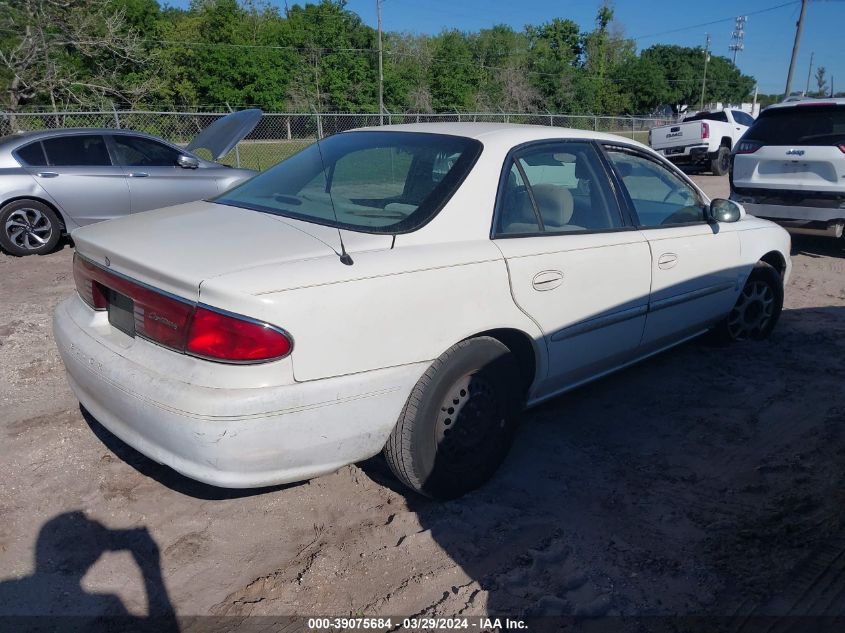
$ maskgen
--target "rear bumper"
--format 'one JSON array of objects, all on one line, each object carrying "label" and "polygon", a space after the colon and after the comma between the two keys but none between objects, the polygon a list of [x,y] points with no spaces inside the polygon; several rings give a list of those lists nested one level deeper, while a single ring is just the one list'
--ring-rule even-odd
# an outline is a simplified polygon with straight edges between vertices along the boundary
[{"label": "rear bumper", "polygon": [[669,160],[675,163],[696,163],[703,162],[707,159],[709,152],[709,145],[705,143],[703,144],[664,148],[658,150],[660,154]]},{"label": "rear bumper", "polygon": [[741,202],[749,214],[759,217],[776,221],[817,222],[840,222],[845,221],[845,209],[836,207],[804,206],[781,204],[772,204],[748,202],[744,202],[742,197],[731,196],[735,200]]},{"label": "rear bumper", "polygon": [[75,322],[71,313],[79,299],[75,295],[58,306],[53,323],[55,339],[66,368],[69,384],[82,405],[109,431],[146,456],[189,477],[213,485],[231,488],[249,488],[304,480],[372,456],[382,449],[410,392],[428,364],[423,363],[283,386],[224,389],[194,385],[138,364],[108,348]]}]

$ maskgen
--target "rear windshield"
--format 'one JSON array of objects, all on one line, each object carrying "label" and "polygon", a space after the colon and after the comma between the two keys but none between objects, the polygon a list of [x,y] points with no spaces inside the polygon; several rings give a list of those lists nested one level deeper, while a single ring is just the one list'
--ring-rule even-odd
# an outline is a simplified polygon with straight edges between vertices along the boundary
[{"label": "rear windshield", "polygon": [[781,108],[771,108],[763,111],[753,126],[745,133],[743,139],[756,141],[766,145],[805,145],[809,146],[830,145],[837,145],[845,141],[845,106],[829,105],[807,105]]},{"label": "rear windshield", "polygon": [[683,119],[683,122],[695,121],[700,120],[711,120],[716,121],[727,122],[727,115],[723,110],[718,112],[701,112],[697,114]]},{"label": "rear windshield", "polygon": [[481,142],[468,138],[435,134],[379,131],[336,134],[312,145],[288,159],[217,198],[215,202],[337,227],[372,233],[400,233],[414,230],[429,221],[443,206],[467,175],[481,151]]}]

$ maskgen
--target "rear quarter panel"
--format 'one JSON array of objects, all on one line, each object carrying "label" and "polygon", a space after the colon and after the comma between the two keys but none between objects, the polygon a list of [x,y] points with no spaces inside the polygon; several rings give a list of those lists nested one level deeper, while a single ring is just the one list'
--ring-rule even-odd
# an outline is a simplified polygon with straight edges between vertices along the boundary
[{"label": "rear quarter panel", "polygon": [[42,201],[58,211],[66,227],[68,233],[79,226],[61,209],[57,203],[37,182],[27,171],[20,167],[0,168],[0,207],[12,200],[23,198],[33,199]]},{"label": "rear quarter panel", "polygon": [[[457,342],[481,332],[498,328],[513,328],[522,331],[534,341],[538,377],[545,374],[545,344],[538,326],[515,306],[511,296],[507,267],[498,250],[488,241],[405,247],[356,254],[353,266],[344,266],[336,256],[208,279],[201,286],[200,300],[208,304],[262,319],[287,330],[295,341],[292,359],[295,380],[305,381],[432,360]],[[244,312],[244,301],[250,304],[250,312]]]}]

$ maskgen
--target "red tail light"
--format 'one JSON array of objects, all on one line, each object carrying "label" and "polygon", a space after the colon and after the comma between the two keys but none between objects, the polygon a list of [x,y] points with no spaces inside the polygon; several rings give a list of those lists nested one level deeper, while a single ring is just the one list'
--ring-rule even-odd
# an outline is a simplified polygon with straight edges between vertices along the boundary
[{"label": "red tail light", "polygon": [[108,309],[109,293],[114,291],[133,300],[135,334],[176,351],[214,360],[245,363],[275,360],[288,355],[292,349],[292,342],[288,335],[278,328],[240,316],[216,311],[164,293],[106,270],[76,255],[74,259],[74,275],[77,289],[83,301],[96,310]]},{"label": "red tail light", "polygon": [[701,137],[702,139],[706,139],[709,138],[709,124],[706,122],[702,122]]},{"label": "red tail light", "polygon": [[845,153],[845,144],[842,144],[838,145],[838,147],[841,152]]},{"label": "red tail light", "polygon": [[741,140],[736,147],[736,154],[750,154],[755,152],[762,147],[762,144],[754,141],[745,141]]},{"label": "red tail light", "polygon": [[255,362],[284,357],[291,352],[291,343],[288,337],[280,330],[269,325],[206,309],[202,307],[196,307],[187,340],[186,351],[197,356],[235,362]]}]

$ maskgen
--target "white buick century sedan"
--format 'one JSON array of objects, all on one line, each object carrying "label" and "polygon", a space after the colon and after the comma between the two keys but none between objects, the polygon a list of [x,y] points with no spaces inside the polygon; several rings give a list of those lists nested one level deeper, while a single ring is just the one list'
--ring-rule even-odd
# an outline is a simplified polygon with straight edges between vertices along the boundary
[{"label": "white buick century sedan", "polygon": [[104,426],[135,449],[189,477],[222,487],[256,487],[307,479],[383,452],[395,475],[414,490],[436,498],[453,498],[484,483],[509,451],[519,411],[711,330],[728,340],[768,337],[778,319],[791,266],[789,236],[780,226],[746,215],[740,204],[709,199],[680,171],[645,145],[612,135],[556,128],[493,124],[420,124],[357,130],[332,136],[214,199],[139,214],[75,230],[74,276],[78,292],[58,306],[53,328],[72,388],[82,405]]}]

